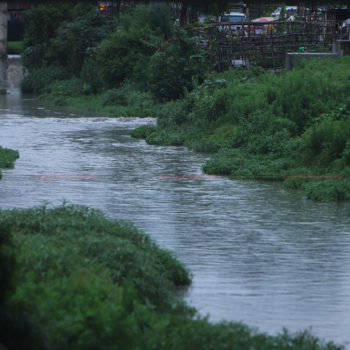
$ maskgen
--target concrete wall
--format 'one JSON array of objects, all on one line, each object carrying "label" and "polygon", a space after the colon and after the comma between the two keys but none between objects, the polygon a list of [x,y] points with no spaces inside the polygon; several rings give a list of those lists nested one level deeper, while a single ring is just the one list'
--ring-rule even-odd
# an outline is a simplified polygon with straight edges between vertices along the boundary
[{"label": "concrete wall", "polygon": [[6,88],[7,72],[7,1],[2,1],[0,0],[0,89],[2,89]]},{"label": "concrete wall", "polygon": [[7,88],[10,89],[18,89],[20,86],[21,81],[26,73],[24,68],[21,62],[21,56],[19,55],[9,55],[8,58],[7,80]]},{"label": "concrete wall", "polygon": [[350,40],[336,40],[333,44],[333,53],[335,53],[342,57],[343,56],[349,56],[350,54]]},{"label": "concrete wall", "polygon": [[308,53],[302,52],[304,53],[287,53],[286,57],[285,66],[286,70],[292,70],[297,63],[299,61],[304,59],[305,60],[309,60],[317,58],[318,59],[336,59],[339,57],[337,53]]},{"label": "concrete wall", "polygon": [[323,58],[334,59],[345,56],[350,56],[350,40],[336,40],[333,44],[333,48],[332,53],[308,53],[304,52],[298,53],[286,53],[285,67],[287,71],[292,70],[299,60],[303,59],[308,60],[315,58],[321,59]]}]

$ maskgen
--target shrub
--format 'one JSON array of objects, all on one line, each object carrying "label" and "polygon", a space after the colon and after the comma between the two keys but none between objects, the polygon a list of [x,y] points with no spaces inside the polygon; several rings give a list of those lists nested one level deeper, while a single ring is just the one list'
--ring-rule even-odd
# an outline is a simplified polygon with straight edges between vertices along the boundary
[{"label": "shrub", "polygon": [[186,139],[186,136],[181,129],[168,129],[170,130],[164,129],[155,129],[154,131],[149,133],[146,138],[147,143],[151,144],[160,145],[170,145],[179,146],[183,145]]},{"label": "shrub", "polygon": [[28,314],[24,313],[21,305],[17,305],[12,302],[11,298],[15,291],[17,279],[17,271],[18,267],[15,256],[15,246],[13,242],[11,223],[6,224],[8,225],[2,226],[0,233],[0,317],[0,345],[13,349],[24,350],[29,348],[41,350],[48,349],[45,344],[43,335],[32,322]]},{"label": "shrub", "polygon": [[143,125],[145,126],[141,126],[135,129],[130,132],[130,135],[135,138],[147,138],[154,130],[155,132],[155,127],[150,125]]},{"label": "shrub", "polygon": [[0,230],[0,282],[1,286],[0,293],[0,307],[3,307],[8,297],[14,290],[14,285],[15,259],[12,240],[11,237],[11,231],[9,227],[4,230]]},{"label": "shrub", "polygon": [[101,102],[102,106],[116,105],[127,106],[128,104],[128,99],[127,95],[124,90],[122,88],[118,89],[112,89],[105,91],[101,97]]},{"label": "shrub", "polygon": [[129,32],[117,32],[112,35],[111,39],[103,41],[97,55],[97,61],[100,71],[102,77],[109,87],[119,87],[122,82],[127,78],[131,78],[133,76],[134,68],[140,61],[144,62],[145,56],[149,56],[153,53],[155,49],[147,45],[146,39],[146,34],[136,29]]},{"label": "shrub", "polygon": [[119,87],[122,82],[127,78],[135,78],[142,86],[143,84],[145,66],[147,65],[149,57],[153,54],[162,46],[163,42],[171,37],[173,25],[168,10],[164,7],[154,9],[143,6],[139,6],[129,13],[121,17],[117,31],[113,34],[111,38],[102,42],[101,46],[97,54],[97,60],[102,77],[109,87]]},{"label": "shrub", "polygon": [[208,69],[208,63],[205,57],[205,53],[202,49],[197,41],[193,38],[189,37],[185,31],[178,29],[174,34],[172,40],[166,43],[164,48],[153,55],[150,60],[147,72],[147,88],[161,101],[166,101],[176,99],[184,95],[185,90],[191,90],[193,86],[193,80],[196,79],[202,81]]},{"label": "shrub", "polygon": [[53,81],[58,80],[63,80],[68,78],[67,73],[64,68],[60,67],[50,66],[52,67],[45,67],[31,70],[30,73],[25,76],[21,83],[21,90],[24,92],[39,94],[46,92],[49,86]]},{"label": "shrub", "polygon": [[45,63],[46,57],[45,53],[50,41],[55,35],[57,29],[63,21],[71,19],[70,12],[70,8],[69,4],[54,4],[50,3],[48,4],[40,4],[22,13],[21,20],[24,25],[25,30],[24,41],[24,45],[25,49],[22,55],[22,60],[26,68],[39,68]]},{"label": "shrub", "polygon": [[157,40],[156,37],[163,37],[166,41],[172,37],[173,29],[173,19],[170,12],[166,6],[154,7],[139,5],[130,12],[125,14],[120,18],[119,23],[119,28],[124,31],[129,32],[135,29],[139,29],[148,30],[153,34],[153,39]]},{"label": "shrub", "polygon": [[[110,221],[99,212],[88,208],[76,206],[64,206],[49,210],[44,207],[31,210],[11,211],[0,218],[3,225],[16,219],[16,224],[12,222],[12,229],[19,234],[16,239],[21,240],[22,253],[20,262],[24,271],[33,273],[38,277],[48,277],[52,268],[62,275],[67,275],[73,266],[85,268],[98,264],[108,269],[113,280],[118,284],[122,284],[129,279],[137,288],[140,300],[147,301],[159,306],[167,302],[169,288],[174,285],[190,283],[190,278],[185,268],[168,252],[163,252],[144,234],[139,232],[129,224]],[[169,271],[179,269],[173,276]],[[84,231],[84,238],[80,235]]]},{"label": "shrub", "polygon": [[63,97],[67,97],[72,96],[70,97],[78,96],[84,93],[86,93],[87,88],[83,82],[83,81],[77,78],[72,78],[74,79],[64,80],[56,80],[49,85],[45,90],[46,93],[50,94],[54,98]]},{"label": "shrub", "polygon": [[342,201],[350,199],[350,183],[348,179],[344,180],[340,179],[337,180],[336,179],[332,180],[308,181],[303,184],[303,188],[306,192],[307,198],[317,201],[330,201],[328,200],[337,201]]},{"label": "shrub", "polygon": [[104,86],[104,84],[98,70],[97,64],[93,58],[90,58],[85,61],[80,72],[80,78],[83,82],[83,86],[85,86],[84,91],[86,93],[91,93],[95,94],[101,92]]},{"label": "shrub", "polygon": [[[9,235],[13,235],[18,261],[18,284],[16,293],[9,299],[22,313],[11,317],[0,312],[0,334],[3,344],[12,349],[48,349],[43,340],[43,334],[38,332],[27,321],[25,314],[30,315],[52,345],[51,349],[127,349],[226,349],[236,348],[247,350],[254,348],[288,350],[337,350],[341,348],[331,343],[324,344],[306,332],[290,336],[286,331],[276,336],[268,336],[239,323],[226,323],[210,324],[206,318],[194,317],[195,313],[184,304],[174,303],[168,292],[165,299],[156,299],[156,304],[152,305],[145,299],[144,292],[148,294],[157,289],[155,296],[164,291],[164,283],[168,286],[189,284],[189,276],[182,264],[168,252],[160,249],[144,234],[135,229],[132,225],[106,219],[101,212],[81,206],[64,205],[51,209],[41,207],[32,209],[0,211],[0,261],[10,267],[7,253],[14,253],[5,249],[6,257],[4,261],[4,242],[12,249],[8,243]],[[135,270],[155,270],[150,275],[134,274]],[[123,279],[115,274],[124,269],[130,273]],[[158,308],[163,301],[166,308]],[[0,264],[1,273],[4,265]]]},{"label": "shrub", "polygon": [[347,143],[350,138],[350,121],[346,120],[332,121],[326,120],[318,124],[309,128],[305,133],[302,138],[300,146],[301,157],[304,164],[313,164],[326,165],[335,160],[342,157],[344,155],[346,159]]},{"label": "shrub", "polygon": [[82,68],[85,61],[90,57],[94,55],[94,48],[96,48],[102,40],[110,35],[110,31],[106,24],[106,18],[95,8],[83,16],[79,17],[72,22],[64,23],[57,28],[55,37],[50,42],[50,46],[47,52],[47,58],[51,65],[64,66],[70,75],[78,76]]},{"label": "shrub", "polygon": [[148,92],[139,91],[134,89],[127,86],[124,86],[118,89],[111,89],[104,92],[101,96],[101,103],[102,107],[111,106],[122,106],[131,111],[133,110],[135,114],[142,116],[146,116],[151,115],[154,105],[153,96]]},{"label": "shrub", "polygon": [[19,159],[19,155],[18,151],[12,150],[13,149],[4,148],[0,146],[0,168],[9,168],[13,167],[14,162],[18,157]]}]

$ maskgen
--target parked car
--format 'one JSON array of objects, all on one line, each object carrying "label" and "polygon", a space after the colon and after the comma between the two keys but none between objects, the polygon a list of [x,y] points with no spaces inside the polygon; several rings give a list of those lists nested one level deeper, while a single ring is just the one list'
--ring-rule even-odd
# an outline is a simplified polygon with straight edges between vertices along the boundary
[{"label": "parked car", "polygon": [[230,12],[219,17],[219,22],[232,23],[236,24],[237,23],[242,23],[246,21],[246,16],[244,13],[236,12]]},{"label": "parked car", "polygon": [[346,20],[345,20],[342,25],[341,30],[341,39],[346,40],[350,40],[350,18]]},{"label": "parked car", "polygon": [[[292,15],[296,15],[298,10],[297,6],[286,6],[286,8],[285,10],[288,17]],[[273,17],[280,17],[281,13],[283,8],[282,7],[278,7],[271,15]]]},{"label": "parked car", "polygon": [[224,29],[226,25],[227,26],[231,28],[231,30],[237,30],[242,29],[243,26],[242,23],[246,22],[246,16],[244,13],[236,12],[230,12],[219,17],[219,22],[223,24],[221,28],[219,29]]}]

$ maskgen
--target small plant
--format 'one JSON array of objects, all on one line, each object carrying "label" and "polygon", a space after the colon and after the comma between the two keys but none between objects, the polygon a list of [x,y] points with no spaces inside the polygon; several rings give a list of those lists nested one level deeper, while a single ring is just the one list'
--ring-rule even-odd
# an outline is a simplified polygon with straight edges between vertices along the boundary
[{"label": "small plant", "polygon": [[19,158],[19,152],[17,151],[5,148],[4,148],[0,146],[0,168],[9,168],[13,167],[14,163],[17,158]]}]

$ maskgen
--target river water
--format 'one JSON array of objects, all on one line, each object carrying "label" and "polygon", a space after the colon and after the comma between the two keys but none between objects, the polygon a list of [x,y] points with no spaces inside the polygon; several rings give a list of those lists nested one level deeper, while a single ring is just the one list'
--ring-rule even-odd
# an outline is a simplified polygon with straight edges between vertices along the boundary
[{"label": "river water", "polygon": [[77,114],[60,109],[52,109],[33,99],[22,97],[14,91],[9,96],[0,96],[0,145],[19,150],[20,154],[14,169],[3,170],[3,178],[0,182],[0,208],[25,208],[46,203],[56,205],[65,200],[101,209],[111,218],[128,220],[152,236],[160,246],[173,251],[190,269],[194,275],[193,284],[185,293],[185,298],[204,315],[209,315],[212,321],[228,320],[240,321],[274,335],[285,327],[294,332],[312,327],[312,333],[324,339],[344,343],[350,343],[350,220],[348,204],[317,203],[307,200],[299,193],[285,191],[280,184],[251,181],[231,181],[222,177],[209,177],[202,175],[201,166],[207,158],[181,147],[161,147],[148,145],[142,140],[133,139],[127,134],[131,129],[146,123],[155,123],[152,119],[125,118],[115,119],[84,113]]}]

